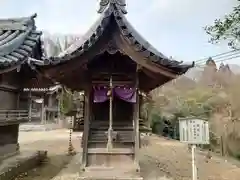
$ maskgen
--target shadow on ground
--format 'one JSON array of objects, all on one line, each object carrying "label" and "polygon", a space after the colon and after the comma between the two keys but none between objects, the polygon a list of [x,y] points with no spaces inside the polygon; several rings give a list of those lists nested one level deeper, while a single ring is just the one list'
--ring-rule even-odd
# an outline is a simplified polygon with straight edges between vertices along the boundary
[{"label": "shadow on ground", "polygon": [[54,177],[70,162],[73,157],[66,154],[61,154],[57,155],[51,155],[47,158],[47,162],[46,162],[40,166],[29,171],[21,174],[17,177],[16,176],[15,180],[50,180]]}]

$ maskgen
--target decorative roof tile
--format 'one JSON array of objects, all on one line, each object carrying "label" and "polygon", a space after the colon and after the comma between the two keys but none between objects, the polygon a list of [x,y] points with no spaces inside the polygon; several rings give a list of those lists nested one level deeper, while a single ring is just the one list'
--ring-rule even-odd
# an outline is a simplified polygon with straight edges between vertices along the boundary
[{"label": "decorative roof tile", "polygon": [[36,14],[33,15],[29,17],[28,17],[9,19],[0,19],[0,68],[5,68],[9,67],[13,65],[20,64],[26,61],[28,58],[33,56],[34,50],[36,50],[36,47],[40,45],[40,40],[41,32],[40,32],[36,30],[34,18],[36,17]]}]

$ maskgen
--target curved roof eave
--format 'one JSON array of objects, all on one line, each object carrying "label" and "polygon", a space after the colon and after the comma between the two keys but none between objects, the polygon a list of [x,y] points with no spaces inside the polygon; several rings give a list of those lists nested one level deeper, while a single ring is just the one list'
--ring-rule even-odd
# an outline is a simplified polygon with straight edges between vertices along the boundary
[{"label": "curved roof eave", "polygon": [[72,45],[72,46],[63,53],[61,53],[61,56],[55,57],[50,57],[50,62],[55,65],[70,60],[79,56],[89,49],[100,37],[110,21],[110,16],[113,15],[122,34],[127,40],[130,44],[134,45],[136,51],[141,52],[144,56],[157,65],[173,70],[177,74],[183,74],[190,68],[194,67],[194,61],[190,64],[184,64],[181,62],[169,59],[156,49],[147,41],[133,28],[131,24],[127,19],[122,12],[122,9],[120,9],[114,4],[104,10],[100,17],[93,25],[81,40]]}]

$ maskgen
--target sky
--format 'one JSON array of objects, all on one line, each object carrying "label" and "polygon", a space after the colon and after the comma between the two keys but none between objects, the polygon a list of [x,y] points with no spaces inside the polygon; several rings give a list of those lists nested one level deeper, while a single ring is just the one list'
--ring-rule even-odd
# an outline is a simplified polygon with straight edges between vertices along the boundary
[{"label": "sky", "polygon": [[[128,13],[127,17],[130,22],[141,35],[161,52],[167,56],[172,56],[175,60],[194,61],[231,50],[223,43],[213,45],[208,42],[209,37],[204,30],[204,27],[213,23],[216,18],[221,18],[232,10],[232,9],[237,2],[237,0],[126,0]],[[1,11],[0,12],[0,18],[5,18],[29,16],[37,12],[36,25],[39,30],[47,31],[52,34],[76,34],[83,35],[98,18],[97,9],[99,4],[99,0],[0,0]],[[240,64],[240,59],[236,60],[231,60],[231,63],[235,63]]]}]

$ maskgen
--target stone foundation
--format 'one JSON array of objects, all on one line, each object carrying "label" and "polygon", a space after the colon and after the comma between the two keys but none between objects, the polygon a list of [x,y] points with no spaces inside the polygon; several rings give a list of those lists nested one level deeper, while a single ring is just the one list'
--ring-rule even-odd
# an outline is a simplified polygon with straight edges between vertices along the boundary
[{"label": "stone foundation", "polygon": [[6,158],[10,157],[10,156],[18,154],[19,150],[18,143],[18,135],[19,125],[17,124],[7,124],[9,125],[0,126],[0,161],[1,161]]},{"label": "stone foundation", "polygon": [[124,168],[106,168],[102,167],[92,168],[86,168],[86,172],[82,172],[80,169],[81,165],[82,153],[78,153],[71,161],[58,175],[51,179],[54,180],[79,180],[83,179],[84,180],[130,180],[141,180],[144,178],[140,177],[140,173],[135,172],[135,167],[132,168],[132,170]]},{"label": "stone foundation", "polygon": [[8,145],[0,146],[0,162],[5,159],[10,157],[19,153],[19,149],[18,144],[6,144]]},{"label": "stone foundation", "polygon": [[12,179],[18,175],[22,173],[30,170],[42,163],[47,156],[47,152],[45,151],[32,152],[26,151],[28,152],[22,152],[15,156],[5,159],[0,162],[0,179],[3,180],[8,180]]},{"label": "stone foundation", "polygon": [[144,179],[140,176],[140,172],[136,172],[136,168],[134,165],[132,168],[128,166],[128,167],[125,168],[124,166],[120,168],[112,168],[100,167],[96,167],[86,168],[86,171],[81,173],[78,179],[79,180],[142,180]]}]

